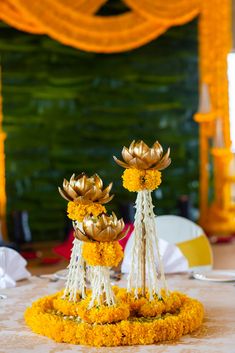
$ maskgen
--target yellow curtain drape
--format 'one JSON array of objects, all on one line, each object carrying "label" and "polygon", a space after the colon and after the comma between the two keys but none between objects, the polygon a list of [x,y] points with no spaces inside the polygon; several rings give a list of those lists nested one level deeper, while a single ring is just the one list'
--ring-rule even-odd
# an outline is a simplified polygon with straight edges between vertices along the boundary
[{"label": "yellow curtain drape", "polygon": [[87,1],[81,0],[70,1],[56,0],[42,0],[38,1],[20,0],[1,0],[0,9],[0,19],[17,28],[32,33],[44,33],[65,44],[70,45],[83,50],[107,53],[119,52],[133,49],[147,43],[160,35],[167,30],[170,26],[184,24],[200,13],[200,0],[194,0],[191,1],[185,0],[174,1],[170,0],[163,2],[158,0],[154,2],[146,0],[142,0],[138,2],[134,0],[126,0],[125,2],[130,9],[127,13],[115,16],[101,17],[93,14],[106,2],[103,0],[91,0]]},{"label": "yellow curtain drape", "polygon": [[[199,15],[199,32],[198,30],[200,82],[208,84],[212,106],[213,117],[221,117],[223,124],[223,134],[226,148],[230,147],[229,117],[228,108],[227,56],[231,48],[231,0],[139,0],[123,0],[129,9],[126,13],[114,16],[97,16],[96,14],[100,7],[105,4],[106,0],[42,0],[38,1],[26,0],[0,0],[0,19],[17,29],[36,34],[45,34],[64,44],[69,45],[82,50],[100,53],[117,53],[137,48],[158,37],[172,26],[184,24]],[[200,125],[200,144],[208,149],[208,144],[203,142],[213,134],[214,124],[213,118],[210,123]],[[206,187],[201,188],[201,199],[206,200],[208,195],[202,195],[204,190],[208,188],[207,173],[201,173],[200,183]],[[205,207],[201,206],[201,210],[206,216],[206,202],[202,201]],[[198,121],[202,122],[205,116],[198,116]],[[205,166],[201,162],[201,171]],[[206,164],[208,159],[203,160]]]}]

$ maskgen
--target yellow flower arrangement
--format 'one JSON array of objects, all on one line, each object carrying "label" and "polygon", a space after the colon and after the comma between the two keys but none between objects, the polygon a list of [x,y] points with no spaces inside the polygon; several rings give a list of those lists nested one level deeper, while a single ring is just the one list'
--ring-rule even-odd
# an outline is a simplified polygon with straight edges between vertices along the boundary
[{"label": "yellow flower arrangement", "polygon": [[82,222],[85,217],[85,216],[90,215],[97,216],[101,214],[106,212],[106,208],[102,205],[98,203],[88,202],[83,202],[85,203],[70,201],[69,200],[67,208],[68,218],[73,219],[71,220]]},{"label": "yellow flower arrangement", "polygon": [[[92,324],[82,321],[78,316],[64,315],[58,309],[55,303],[59,294],[47,296],[33,303],[32,307],[28,308],[25,313],[25,319],[27,324],[35,332],[51,338],[58,342],[63,342],[75,344],[98,346],[116,346],[123,345],[152,344],[163,341],[179,339],[183,335],[193,332],[202,324],[204,313],[202,304],[196,300],[192,299],[181,293],[177,293],[178,298],[181,298],[181,304],[173,314],[169,312],[160,315],[149,317],[130,317],[117,322],[114,313],[109,317],[113,316],[114,323],[104,324]],[[89,317],[90,322],[94,322],[101,321],[102,315],[108,317],[111,312],[107,315],[107,308],[100,307],[93,310]],[[121,297],[125,294],[123,289],[120,289]],[[114,288],[115,293],[119,290]],[[117,317],[121,318],[120,312]],[[174,297],[172,297],[171,301],[174,301]]]},{"label": "yellow flower arrangement", "polygon": [[[177,311],[185,300],[186,296],[182,293],[175,291],[169,292],[167,295],[165,290],[161,290],[160,297],[156,297],[151,302],[149,299],[149,293],[147,292],[145,297],[141,296],[135,299],[134,292],[129,293],[123,288],[113,287],[114,292],[116,296],[117,302],[127,303],[129,304],[130,310],[132,316],[152,317],[168,312],[173,313]],[[139,289],[139,294],[141,294],[141,289]]]},{"label": "yellow flower arrangement", "polygon": [[116,296],[117,305],[109,307],[105,305],[98,306],[88,309],[88,306],[91,299],[91,291],[87,291],[87,297],[77,302],[72,302],[61,297],[63,293],[59,292],[54,298],[53,303],[53,308],[64,315],[79,317],[89,323],[112,323],[126,319],[130,316],[137,317],[154,317],[168,312],[173,314],[179,309],[185,300],[186,296],[179,292],[174,291],[166,295],[165,291],[161,291],[161,300],[157,297],[150,302],[148,292],[146,297],[135,298],[133,293],[128,293],[125,289],[114,286],[113,289]]},{"label": "yellow flower arrangement", "polygon": [[98,305],[88,309],[89,303],[91,299],[91,291],[88,291],[86,298],[76,303],[62,298],[62,292],[57,293],[53,300],[53,307],[57,312],[68,316],[79,317],[84,321],[88,323],[98,323],[96,324],[112,323],[127,319],[130,315],[130,311],[128,303],[119,303],[113,306],[102,305],[98,306]]},{"label": "yellow flower arrangement", "polygon": [[134,168],[130,168],[125,170],[122,176],[124,189],[125,188],[131,192],[137,192],[143,190],[149,190],[151,191],[156,189],[161,183],[161,174],[162,173],[157,170],[142,170]]},{"label": "yellow flower arrangement", "polygon": [[84,242],[83,245],[82,253],[83,257],[89,266],[105,266],[109,267],[118,266],[123,257],[123,253],[122,248],[118,242],[114,241],[115,242]]}]

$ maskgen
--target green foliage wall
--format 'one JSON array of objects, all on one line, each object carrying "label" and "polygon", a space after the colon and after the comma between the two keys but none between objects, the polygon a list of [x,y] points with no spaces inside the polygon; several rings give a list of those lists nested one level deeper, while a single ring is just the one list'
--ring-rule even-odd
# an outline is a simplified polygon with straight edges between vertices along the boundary
[{"label": "green foliage wall", "polygon": [[122,145],[129,145],[132,139],[143,139],[151,145],[157,138],[166,147],[171,146],[172,164],[164,173],[161,191],[158,195],[158,213],[177,213],[177,198],[183,194],[189,194],[195,203],[198,190],[198,129],[192,118],[197,106],[198,73],[197,50],[197,22],[195,21],[184,26],[173,28],[156,40],[139,49],[121,54],[105,55],[82,52],[62,45],[44,36],[34,36],[17,31],[4,25],[0,26],[0,49],[3,73],[4,129],[7,134],[6,147],[6,165],[9,226],[11,231],[10,215],[12,211],[25,209],[29,211],[30,224],[34,240],[62,238],[65,222],[65,203],[57,193],[57,186],[61,184],[64,177],[69,178],[73,172],[99,173],[107,183],[113,180],[116,197],[113,201],[113,207],[117,209],[118,204],[126,200],[134,200],[135,195],[124,190],[121,185],[121,168],[115,165],[111,155],[119,156]]}]

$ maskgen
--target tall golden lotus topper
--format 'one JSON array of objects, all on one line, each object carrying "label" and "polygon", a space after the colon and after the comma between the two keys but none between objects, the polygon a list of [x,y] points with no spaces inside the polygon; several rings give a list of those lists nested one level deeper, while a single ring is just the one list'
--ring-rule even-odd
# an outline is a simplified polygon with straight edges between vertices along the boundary
[{"label": "tall golden lotus topper", "polygon": [[123,161],[119,160],[114,155],[113,157],[116,163],[123,167],[127,169],[129,168],[133,168],[141,170],[162,170],[166,168],[170,165],[171,161],[170,156],[169,158],[170,152],[170,147],[167,151],[163,156],[163,148],[157,140],[151,148],[143,141],[137,141],[137,143],[134,139],[128,148],[124,146],[122,152]]},{"label": "tall golden lotus topper", "polygon": [[86,201],[96,202],[101,204],[105,204],[109,202],[115,195],[109,195],[112,187],[112,182],[103,190],[103,182],[101,178],[96,174],[90,177],[89,177],[84,173],[82,173],[77,176],[72,175],[69,181],[64,178],[63,184],[63,188],[58,188],[59,192],[63,198],[69,201],[73,201],[77,202]]}]

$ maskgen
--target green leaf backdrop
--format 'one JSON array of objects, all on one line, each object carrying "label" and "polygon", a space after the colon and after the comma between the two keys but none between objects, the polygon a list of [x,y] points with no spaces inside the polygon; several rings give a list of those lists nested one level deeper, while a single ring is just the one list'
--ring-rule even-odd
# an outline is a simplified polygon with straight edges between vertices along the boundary
[{"label": "green leaf backdrop", "polygon": [[7,139],[5,143],[9,230],[12,234],[12,210],[28,210],[30,224],[34,240],[62,239],[66,220],[65,213],[66,203],[57,192],[57,186],[61,185],[64,177],[69,178],[73,172],[79,173],[84,170],[88,175],[98,172],[106,183],[114,181],[113,191],[117,195],[110,206],[118,212],[120,204],[134,200],[135,194],[123,190],[121,182],[122,169],[113,163],[112,155],[119,156],[123,145],[129,145],[132,139],[142,139],[151,145],[157,139],[163,144],[164,148],[171,147],[172,164],[163,174],[163,183],[156,195],[157,213],[177,213],[177,201],[181,194],[189,195],[194,205],[197,206],[198,183],[198,128],[192,117],[197,108],[198,94],[198,65],[197,20],[186,25],[173,28],[156,40],[136,50],[120,54],[108,55],[88,53],[64,46],[45,36],[36,36],[17,31],[2,24],[0,28],[0,49],[3,73],[3,95],[4,129],[7,134]]}]

